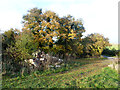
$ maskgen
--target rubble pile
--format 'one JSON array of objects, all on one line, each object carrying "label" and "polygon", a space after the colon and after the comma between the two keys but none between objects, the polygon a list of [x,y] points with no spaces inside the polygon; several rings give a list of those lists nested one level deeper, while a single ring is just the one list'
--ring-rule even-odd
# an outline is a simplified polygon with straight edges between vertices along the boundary
[{"label": "rubble pile", "polygon": [[45,52],[38,52],[33,54],[34,56],[34,58],[33,59],[25,60],[26,63],[29,63],[29,65],[34,67],[35,68],[44,68],[57,67],[61,67],[62,62],[63,64],[63,59],[62,59],[52,56],[49,55],[44,53]]}]

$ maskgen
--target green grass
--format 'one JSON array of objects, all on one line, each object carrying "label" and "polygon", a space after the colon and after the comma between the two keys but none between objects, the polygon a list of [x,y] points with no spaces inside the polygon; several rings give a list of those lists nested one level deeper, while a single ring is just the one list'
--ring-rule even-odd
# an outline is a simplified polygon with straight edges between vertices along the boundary
[{"label": "green grass", "polygon": [[83,88],[87,88],[91,87],[95,88],[93,87],[100,88],[118,88],[118,73],[116,71],[112,70],[108,67],[107,67],[103,69],[100,74],[91,76],[89,77],[85,77],[81,84],[78,85],[82,87]]},{"label": "green grass", "polygon": [[89,61],[93,61],[100,60],[104,60],[108,58],[100,57],[98,58],[81,58],[77,60],[84,60],[87,61],[85,60]]},{"label": "green grass", "polygon": [[[69,68],[67,70],[64,66],[65,72],[61,69],[55,69],[58,70],[62,70],[60,71],[55,72],[49,71],[49,74],[48,71],[42,73],[38,72],[35,72],[30,75],[28,75],[21,77],[20,76],[12,78],[7,79],[3,79],[3,88],[117,88],[118,86],[118,75],[116,71],[111,69],[105,66],[109,63],[108,62],[104,63],[103,62],[103,61],[98,62],[86,63],[87,59],[85,62],[83,60],[82,65],[80,60],[76,61],[75,61],[70,64],[69,64],[65,67]],[[62,72],[64,73],[61,73]]]},{"label": "green grass", "polygon": [[[77,68],[83,65],[90,63],[91,62],[87,62],[83,61],[84,62],[76,61],[72,61],[70,62],[66,63],[68,64],[62,64],[61,67],[57,68],[54,67],[49,69],[50,70],[40,71],[36,71],[32,73],[37,74],[39,74],[39,76],[49,75],[52,74],[61,73],[72,70],[72,69]],[[8,74],[3,78],[13,78],[19,76],[21,76],[19,72],[17,73],[12,75]],[[29,76],[29,74],[25,73],[24,76]]]}]

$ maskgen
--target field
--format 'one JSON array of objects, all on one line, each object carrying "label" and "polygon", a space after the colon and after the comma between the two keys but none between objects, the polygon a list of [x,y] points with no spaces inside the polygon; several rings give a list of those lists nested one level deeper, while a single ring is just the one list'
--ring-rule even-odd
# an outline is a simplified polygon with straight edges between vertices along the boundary
[{"label": "field", "polygon": [[117,44],[110,44],[113,46],[110,46],[106,47],[110,49],[110,50],[114,49],[118,50],[120,47],[120,43],[119,45]]},{"label": "field", "polygon": [[3,76],[3,80],[2,82],[3,88],[118,88],[118,73],[114,70],[106,66],[109,64],[109,60],[103,59],[85,59],[81,60],[77,59],[72,61],[65,66],[61,68],[57,69],[50,70],[45,72],[39,72],[37,71],[33,73],[30,74],[32,75],[26,75],[22,76],[14,75],[10,77],[11,76]]}]

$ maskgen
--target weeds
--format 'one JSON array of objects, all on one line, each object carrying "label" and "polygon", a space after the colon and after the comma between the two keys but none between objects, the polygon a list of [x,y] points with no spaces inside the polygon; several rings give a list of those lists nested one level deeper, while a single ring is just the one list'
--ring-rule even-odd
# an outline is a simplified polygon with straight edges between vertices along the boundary
[{"label": "weeds", "polygon": [[[118,73],[114,70],[113,70],[108,67],[102,68],[104,69],[99,69],[100,68],[97,66],[95,66],[91,64],[89,64],[78,62],[69,62],[71,63],[67,64],[67,67],[64,66],[60,68],[57,68],[40,72],[38,71],[36,71],[30,75],[26,75],[22,77],[19,76],[17,77],[6,79],[3,80],[3,88],[37,88],[35,87],[40,88],[118,88]],[[81,66],[86,64],[89,67],[84,67],[87,69],[81,68],[83,69],[79,68],[84,66]],[[98,70],[97,68],[95,67],[98,67]],[[63,72],[63,74],[60,73]],[[70,69],[72,68],[73,70]],[[66,72],[67,71],[69,72]]]}]

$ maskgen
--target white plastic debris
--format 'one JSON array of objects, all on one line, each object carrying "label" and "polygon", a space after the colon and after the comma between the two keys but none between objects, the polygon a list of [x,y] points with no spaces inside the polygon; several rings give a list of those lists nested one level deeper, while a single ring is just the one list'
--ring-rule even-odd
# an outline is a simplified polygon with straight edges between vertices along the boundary
[{"label": "white plastic debris", "polygon": [[56,65],[56,67],[62,67],[60,65]]},{"label": "white plastic debris", "polygon": [[45,58],[40,58],[41,61],[45,60],[43,59]]},{"label": "white plastic debris", "polygon": [[59,59],[59,61],[64,61],[61,59]]},{"label": "white plastic debris", "polygon": [[34,65],[36,68],[37,66],[37,64],[32,60],[34,59],[29,59],[28,61],[26,60],[24,61]]},{"label": "white plastic debris", "polygon": [[27,62],[27,60],[23,60],[26,62]]}]

